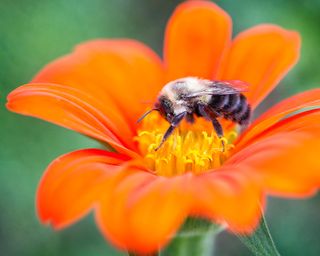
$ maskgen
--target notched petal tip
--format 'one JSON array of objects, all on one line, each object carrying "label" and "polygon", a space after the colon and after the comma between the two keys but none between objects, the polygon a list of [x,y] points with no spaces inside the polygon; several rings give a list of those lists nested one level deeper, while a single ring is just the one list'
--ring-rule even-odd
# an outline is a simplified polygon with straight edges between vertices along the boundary
[{"label": "notched petal tip", "polygon": [[247,82],[251,85],[246,95],[253,108],[257,106],[274,88],[290,69],[295,65],[299,58],[300,54],[301,39],[299,33],[285,29],[275,25],[269,24],[262,24],[244,31],[237,35],[233,42],[227,58],[223,60],[223,63],[220,76],[222,80],[237,79]]},{"label": "notched petal tip", "polygon": [[231,37],[232,21],[229,15],[219,7],[213,3],[208,1],[187,1],[178,6],[172,15],[166,27],[164,47],[164,60],[167,67],[167,80],[173,80],[180,77],[191,76],[195,76],[210,79],[212,79],[216,73],[222,57],[229,44]]}]

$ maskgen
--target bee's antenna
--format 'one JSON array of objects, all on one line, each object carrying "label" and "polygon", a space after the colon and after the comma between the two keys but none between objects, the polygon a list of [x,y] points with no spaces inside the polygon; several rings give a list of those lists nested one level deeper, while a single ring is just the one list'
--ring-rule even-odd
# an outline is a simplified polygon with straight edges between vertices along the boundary
[{"label": "bee's antenna", "polygon": [[137,121],[137,123],[141,122],[145,117],[153,111],[159,111],[159,109],[154,108],[150,110],[149,110],[142,115]]}]

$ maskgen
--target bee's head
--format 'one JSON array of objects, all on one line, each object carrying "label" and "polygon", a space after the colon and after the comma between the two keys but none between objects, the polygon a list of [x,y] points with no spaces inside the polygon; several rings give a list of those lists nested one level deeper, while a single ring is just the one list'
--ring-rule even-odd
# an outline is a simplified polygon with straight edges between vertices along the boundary
[{"label": "bee's head", "polygon": [[159,110],[160,114],[170,123],[174,116],[174,107],[172,102],[167,96],[161,95],[163,96],[160,96],[155,104],[155,108]]}]

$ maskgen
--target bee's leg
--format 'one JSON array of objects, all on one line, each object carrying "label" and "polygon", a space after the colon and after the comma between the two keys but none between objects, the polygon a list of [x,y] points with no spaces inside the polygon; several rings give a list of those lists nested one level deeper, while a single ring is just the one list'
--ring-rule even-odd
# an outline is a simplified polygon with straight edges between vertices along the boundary
[{"label": "bee's leg", "polygon": [[[217,119],[215,118],[211,120],[213,126],[215,130],[215,131],[220,139],[223,137],[223,130],[221,125]],[[221,140],[222,148],[223,146],[223,151],[225,151],[225,145],[223,140]]]},{"label": "bee's leg", "polygon": [[[205,105],[200,105],[199,104],[198,109],[202,116],[211,121],[213,126],[216,133],[220,139],[223,137],[223,129],[221,125],[217,119],[216,118],[217,116],[215,111],[211,108]],[[222,148],[223,146],[223,151],[225,151],[225,145],[223,140],[221,140]]]},{"label": "bee's leg", "polygon": [[195,121],[193,114],[188,113],[187,115],[186,113],[186,118],[187,122],[191,123],[192,125]]},{"label": "bee's leg", "polygon": [[172,133],[174,130],[179,124],[183,119],[186,116],[187,112],[183,112],[173,117],[172,121],[169,127],[165,133],[159,145],[155,150],[156,152],[159,149],[166,140]]}]

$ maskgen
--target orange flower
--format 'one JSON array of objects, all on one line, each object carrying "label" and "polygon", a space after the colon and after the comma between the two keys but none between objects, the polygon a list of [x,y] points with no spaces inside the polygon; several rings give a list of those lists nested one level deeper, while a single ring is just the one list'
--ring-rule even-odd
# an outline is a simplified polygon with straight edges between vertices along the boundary
[{"label": "orange flower", "polygon": [[224,122],[225,150],[221,149],[221,144],[209,122],[199,119],[195,125],[182,124],[158,151],[154,150],[169,124],[156,114],[149,115],[140,125],[135,122],[146,109],[145,100],[154,100],[164,84],[174,79],[189,76],[218,80],[236,79],[248,82],[250,87],[246,95],[253,109],[257,106],[296,62],[299,56],[300,42],[299,34],[274,25],[259,25],[245,31],[231,40],[231,20],[227,13],[211,2],[203,1],[188,1],[178,6],[170,19],[165,33],[164,54],[163,61],[148,47],[134,40],[95,40],[77,46],[74,52],[47,65],[31,82],[16,89],[8,97],[7,107],[14,112],[40,118],[79,132],[112,146],[116,152],[97,149],[88,149],[72,152],[56,159],[47,169],[40,183],[36,200],[39,217],[43,223],[49,223],[59,230],[75,222],[93,209],[98,225],[105,237],[118,247],[143,253],[153,251],[164,245],[180,226],[187,216],[205,217],[219,223],[226,223],[230,229],[236,232],[251,232],[260,219],[259,203],[263,205],[266,194],[289,197],[303,197],[311,195],[318,188],[320,180],[318,153],[320,142],[320,111],[309,107],[319,105],[320,90],[316,89],[299,94],[281,102],[259,117],[243,134],[239,135],[233,124]]}]

